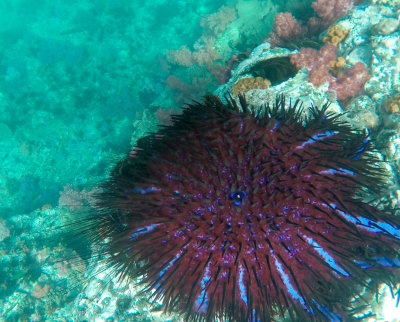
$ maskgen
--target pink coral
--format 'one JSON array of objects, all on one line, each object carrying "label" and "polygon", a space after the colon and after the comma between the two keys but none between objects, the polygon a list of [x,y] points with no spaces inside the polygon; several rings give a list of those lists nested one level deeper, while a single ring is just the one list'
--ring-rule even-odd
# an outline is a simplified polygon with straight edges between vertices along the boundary
[{"label": "pink coral", "polygon": [[325,25],[329,25],[342,17],[347,14],[348,10],[349,12],[353,5],[353,0],[318,0],[314,2],[313,1],[312,6],[318,17],[322,20]]},{"label": "pink coral", "polygon": [[337,93],[338,100],[342,100],[354,95],[358,93],[359,91],[365,84],[370,77],[365,64],[360,61],[350,68],[340,71],[337,76],[335,82],[331,83],[329,88]]},{"label": "pink coral", "polygon": [[311,48],[302,48],[299,53],[291,55],[290,61],[299,69],[304,67],[309,73],[308,80],[316,86],[319,86],[327,82],[329,83],[329,90],[336,92],[338,100],[343,100],[358,93],[365,83],[370,77],[364,63],[359,62],[352,67],[340,70],[336,77],[330,73],[330,68],[336,59],[335,51],[336,47],[332,44],[327,44],[318,51]]},{"label": "pink coral", "polygon": [[317,0],[312,3],[312,7],[317,15],[312,17],[306,22],[296,20],[290,12],[278,13],[275,17],[275,23],[273,26],[273,30],[265,41],[269,41],[272,47],[285,45],[285,42],[294,41],[303,36],[309,37],[318,34],[334,22],[342,17],[349,12],[354,5],[362,2],[366,0]]},{"label": "pink coral", "polygon": [[273,27],[275,32],[278,37],[282,39],[287,41],[292,40],[297,38],[305,33],[305,29],[295,18],[291,13],[287,12],[283,12],[276,15],[274,19],[275,23]]},{"label": "pink coral", "polygon": [[316,49],[308,48],[302,48],[299,53],[292,54],[290,60],[291,63],[295,65],[299,69],[305,67],[308,72],[318,67],[325,67],[329,68],[329,63],[337,58],[335,53],[336,47],[332,44],[327,44],[318,51]]},{"label": "pink coral", "polygon": [[266,41],[270,42],[273,47],[281,45],[285,42],[294,40],[304,35],[307,31],[306,27],[302,26],[291,13],[287,12],[282,12],[284,13],[279,13],[275,16],[274,20],[275,22],[273,26],[273,31],[269,33],[269,38],[266,39]]}]

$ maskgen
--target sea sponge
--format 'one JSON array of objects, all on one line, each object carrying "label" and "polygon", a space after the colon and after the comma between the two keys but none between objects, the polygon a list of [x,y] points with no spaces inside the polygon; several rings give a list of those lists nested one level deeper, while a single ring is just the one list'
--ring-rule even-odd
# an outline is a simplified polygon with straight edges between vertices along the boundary
[{"label": "sea sponge", "polygon": [[329,43],[334,45],[336,46],[348,35],[349,31],[350,30],[344,29],[342,28],[337,25],[332,25],[334,26],[329,27],[327,34],[323,39],[323,42],[327,44]]},{"label": "sea sponge", "polygon": [[232,87],[232,91],[234,95],[235,96],[236,96],[241,93],[245,92],[251,89],[264,89],[268,88],[271,84],[271,82],[267,79],[265,79],[261,77],[248,77],[238,80]]}]

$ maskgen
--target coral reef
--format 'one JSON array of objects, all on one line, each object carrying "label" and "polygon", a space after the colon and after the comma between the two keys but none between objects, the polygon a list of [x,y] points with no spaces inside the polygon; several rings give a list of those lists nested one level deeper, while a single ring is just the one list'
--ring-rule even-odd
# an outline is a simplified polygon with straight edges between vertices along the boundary
[{"label": "coral reef", "polygon": [[200,22],[200,26],[204,29],[206,33],[210,34],[216,37],[226,30],[228,24],[236,19],[237,15],[236,10],[230,7],[225,6],[221,6],[217,12],[207,15],[202,18]]},{"label": "coral reef", "polygon": [[[214,90],[217,82],[221,85],[216,92],[222,100],[230,92],[232,85],[242,78],[259,77],[270,79],[269,88],[246,92],[246,99],[256,110],[268,103],[274,104],[277,93],[284,93],[288,99],[300,98],[305,105],[323,106],[328,99],[331,104],[326,112],[340,114],[355,129],[372,133],[378,147],[386,147],[373,152],[388,172],[389,187],[381,194],[367,194],[366,198],[379,200],[382,206],[399,207],[400,185],[400,148],[399,119],[400,67],[399,0],[372,0],[364,6],[355,6],[333,26],[349,32],[336,46],[336,56],[329,64],[328,72],[334,79],[355,80],[344,72],[355,65],[363,75],[361,61],[367,66],[371,77],[364,86],[366,94],[353,96],[339,102],[328,81],[319,87],[309,81],[309,72],[288,63],[293,50],[277,47],[272,49],[267,42],[252,48],[263,40],[274,22],[274,16],[281,11],[291,11],[293,15],[281,14],[281,28],[291,24],[307,29],[307,33],[296,40],[282,29],[283,45],[298,49],[310,47],[318,50],[330,30],[321,34],[327,27],[310,5],[305,11],[301,2],[238,0],[227,2],[221,7],[214,1],[168,1],[137,3],[130,1],[98,1],[82,0],[70,6],[67,2],[17,0],[0,2],[3,21],[0,40],[1,49],[0,63],[3,76],[0,80],[0,149],[2,156],[0,171],[0,319],[15,321],[103,320],[128,321],[182,321],[184,317],[162,315],[160,299],[150,304],[147,296],[131,285],[127,287],[111,277],[115,272],[96,261],[82,260],[98,249],[81,249],[86,243],[80,235],[66,235],[58,228],[91,208],[96,192],[92,187],[107,179],[113,162],[139,141],[145,142],[149,132],[156,132],[158,123],[171,126],[171,109]],[[359,320],[372,315],[378,320],[391,321],[400,316],[399,307],[392,306],[398,313],[390,318],[381,294],[369,293],[363,300],[354,303]],[[336,43],[343,35],[331,34],[325,43]],[[342,81],[340,91],[345,91],[346,81]],[[302,115],[309,118],[308,109],[303,109]],[[379,263],[395,266],[395,261]],[[308,21],[300,19],[311,15],[315,15]],[[243,195],[239,193],[234,201],[238,202]],[[386,286],[387,296],[393,290]],[[337,1],[325,3],[332,7]],[[380,293],[384,287],[375,287]]]},{"label": "coral reef", "polygon": [[322,39],[325,44],[329,43],[334,45],[336,46],[348,35],[349,31],[338,26],[339,25],[334,25],[329,27],[326,35]]},{"label": "coral reef", "polygon": [[[311,48],[302,48],[299,53],[292,54],[291,59],[291,63],[293,64],[299,69],[305,67],[309,74],[307,79],[316,86],[320,86],[328,82],[330,90],[335,92],[338,100],[344,100],[359,93],[370,76],[364,63],[360,62],[351,67],[345,69],[343,59],[336,60],[336,47],[332,44],[327,44],[318,51]],[[329,70],[334,67],[334,73],[336,77]]]},{"label": "coral reef", "polygon": [[336,79],[330,80],[329,85],[329,89],[334,91],[337,95],[337,100],[344,100],[355,95],[360,93],[363,89],[366,82],[369,80],[370,76],[365,64],[361,62],[359,62],[349,68],[342,69],[337,72]]},{"label": "coral reef", "polygon": [[194,60],[192,56],[192,52],[184,45],[182,45],[179,49],[175,50],[167,50],[166,53],[167,61],[171,63],[177,64],[181,66],[186,66],[186,67],[190,66],[194,64]]},{"label": "coral reef", "polygon": [[342,17],[352,9],[353,4],[354,0],[317,0],[312,3],[312,7],[316,13],[322,24],[327,26],[333,23]]},{"label": "coral reef", "polygon": [[345,58],[341,57],[337,57],[336,60],[332,61],[330,61],[329,66],[330,72],[335,76],[337,76],[339,71],[345,64],[346,63]]},{"label": "coral reef", "polygon": [[[297,42],[301,43],[303,41],[302,37],[311,39],[336,21],[341,18],[352,9],[354,2],[353,0],[317,0],[312,3],[312,8],[314,9],[316,16],[311,17],[307,22],[298,20],[290,13],[286,12],[277,14],[274,20],[273,31],[269,33],[269,37],[265,41],[270,42],[273,47],[278,46],[287,46]],[[336,44],[340,41],[336,36],[340,38],[342,34],[328,36],[330,38],[334,37],[332,43]],[[362,2],[361,0],[356,3]],[[331,31],[333,34],[334,30]]]},{"label": "coral reef", "polygon": [[232,90],[233,94],[236,98],[240,93],[243,93],[251,89],[264,89],[268,88],[271,84],[271,82],[267,79],[265,79],[261,77],[244,77],[246,78],[242,78],[232,85]]},{"label": "coral reef", "polygon": [[[216,11],[205,15],[200,19],[201,35],[197,38],[192,47],[182,46],[175,50],[168,50],[166,53],[167,61],[172,65],[172,70],[171,74],[186,83],[190,83],[191,80],[185,79],[184,75],[191,74],[193,78],[204,78],[205,74],[214,76],[205,88],[196,88],[197,92],[204,94],[213,90],[213,86],[227,82],[231,74],[231,70],[236,66],[235,57],[242,56],[246,56],[253,48],[255,44],[261,42],[264,37],[264,30],[269,30],[272,24],[272,19],[278,11],[279,6],[273,1],[269,0],[265,1],[251,0],[238,0],[233,3],[219,7]],[[175,98],[175,102],[180,103],[190,101],[191,97],[180,91],[179,86],[174,86],[173,88],[169,87]],[[184,89],[185,85],[180,88]],[[186,70],[189,66],[190,70]],[[167,83],[167,87],[171,83]]]},{"label": "coral reef", "polygon": [[384,105],[385,110],[389,113],[400,113],[400,95],[395,95],[386,100],[385,104]]},{"label": "coral reef", "polygon": [[194,64],[210,66],[214,63],[213,62],[221,58],[217,51],[212,47],[211,43],[207,43],[200,46],[194,51],[190,51],[186,46],[182,46],[177,50],[168,50],[166,53],[167,60],[172,63],[182,66],[188,67]]},{"label": "coral reef", "polygon": [[280,13],[276,15],[274,19],[275,23],[274,22],[273,28],[274,32],[278,38],[287,41],[293,40],[298,38],[306,33],[306,29],[296,20],[292,14],[288,12],[283,12],[285,13]]}]

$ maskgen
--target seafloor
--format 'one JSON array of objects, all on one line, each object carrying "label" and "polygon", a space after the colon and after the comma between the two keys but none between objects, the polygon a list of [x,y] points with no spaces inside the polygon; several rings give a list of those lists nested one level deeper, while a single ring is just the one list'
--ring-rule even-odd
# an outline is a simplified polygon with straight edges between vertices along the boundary
[{"label": "seafloor", "polygon": [[[311,5],[312,1],[246,0],[206,1],[186,0],[127,1],[87,0],[74,1],[50,0],[2,0],[0,4],[0,306],[0,321],[95,321],[181,321],[180,316],[163,314],[159,303],[150,304],[145,296],[136,296],[134,287],[118,284],[105,272],[96,275],[97,263],[83,260],[59,228],[93,205],[93,196],[118,159],[125,155],[140,137],[156,129],[157,124],[168,124],[170,114],[187,102],[201,98],[206,92],[213,92],[222,97],[259,62],[276,57],[288,57],[301,48],[281,45],[272,49],[267,39],[277,13],[290,12],[297,17],[310,17],[314,14]],[[360,61],[367,66],[370,77],[358,92],[343,99],[328,90],[327,83],[316,87],[308,77],[308,71],[304,68],[268,86],[257,83],[241,89],[251,104],[262,105],[280,93],[317,105],[330,99],[332,111],[346,112],[353,126],[374,132],[377,138],[388,143],[382,155],[392,173],[390,193],[385,197],[395,207],[399,195],[400,91],[400,3],[396,0],[363,1],[332,24],[350,32],[338,46],[337,57],[342,56],[350,66]],[[399,321],[400,309],[390,316],[392,308],[372,304],[365,314],[377,314],[369,321]],[[320,43],[327,34],[327,26],[315,36]]]}]

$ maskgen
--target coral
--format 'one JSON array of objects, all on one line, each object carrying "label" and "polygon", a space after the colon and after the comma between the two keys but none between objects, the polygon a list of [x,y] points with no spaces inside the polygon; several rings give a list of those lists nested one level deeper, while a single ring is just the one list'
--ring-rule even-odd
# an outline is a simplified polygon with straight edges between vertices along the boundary
[{"label": "coral", "polygon": [[192,53],[193,60],[199,65],[203,64],[207,66],[211,65],[215,60],[221,59],[221,57],[215,49],[213,48],[211,43],[207,43],[203,45],[202,45],[197,48],[197,50]]},{"label": "coral", "polygon": [[365,64],[361,62],[358,62],[352,67],[340,70],[339,71],[336,77],[329,85],[329,89],[337,93],[337,100],[343,100],[355,95],[360,92],[360,91],[370,77],[370,76]]},{"label": "coral", "polygon": [[384,106],[386,111],[391,114],[396,113],[400,113],[400,95],[395,95],[386,100]]},{"label": "coral", "polygon": [[232,90],[234,97],[251,89],[264,89],[268,88],[271,84],[271,82],[267,79],[265,79],[261,77],[246,77],[239,80],[233,85],[232,86]]},{"label": "coral", "polygon": [[69,270],[68,265],[65,261],[63,262],[57,262],[57,264],[56,264],[58,276],[62,278],[64,277],[68,277]]},{"label": "coral", "polygon": [[350,11],[353,5],[353,0],[318,0],[314,2],[313,1],[312,6],[317,15],[325,25],[329,25],[342,17]]},{"label": "coral", "polygon": [[328,81],[330,82],[333,77],[329,73],[329,68],[332,61],[335,61],[336,57],[335,51],[336,47],[331,44],[327,44],[318,51],[314,49],[310,48],[302,48],[299,53],[292,54],[290,58],[290,62],[295,65],[297,69],[305,68],[309,73],[309,78],[310,82],[317,86],[321,85]]},{"label": "coral", "polygon": [[167,50],[166,53],[166,57],[168,62],[182,66],[186,66],[186,67],[190,66],[194,64],[194,60],[191,52],[186,46],[182,45],[179,49],[175,50]]},{"label": "coral", "polygon": [[[299,21],[289,12],[280,13],[275,16],[275,23],[273,26],[273,30],[265,41],[269,41],[272,47],[279,46],[291,46],[292,41],[294,43],[304,38],[308,38],[312,39],[324,29],[346,14],[353,6],[354,0],[318,0],[312,3],[312,6],[317,16],[310,17],[306,24],[304,21]],[[332,35],[328,35],[325,42],[332,43],[336,45],[342,40],[347,33],[343,29],[342,31],[332,29],[331,31]]]},{"label": "coral", "polygon": [[45,296],[48,292],[50,288],[51,287],[47,284],[46,284],[42,287],[38,282],[34,287],[32,291],[31,295],[36,298],[39,299]]},{"label": "coral", "polygon": [[283,45],[288,42],[296,40],[303,36],[307,33],[307,27],[298,21],[291,13],[287,12],[282,12],[284,13],[279,13],[275,16],[274,20],[273,31],[269,32],[269,37],[264,41],[267,41],[274,47]]},{"label": "coral", "polygon": [[89,191],[85,190],[79,191],[75,189],[71,184],[67,184],[61,192],[60,190],[59,205],[61,207],[67,207],[73,210],[76,210],[82,207],[83,205],[87,204],[94,205],[94,199],[93,195],[98,192],[98,188],[94,188]]},{"label": "coral", "polygon": [[249,53],[238,53],[240,54],[236,54],[232,55],[230,59],[225,63],[221,65],[215,64],[209,67],[208,68],[210,72],[210,74],[216,77],[218,81],[218,84],[224,84],[228,81],[232,74],[232,70],[236,68],[239,63],[248,57]]},{"label": "coral", "polygon": [[338,76],[337,75],[340,69],[344,66],[346,62],[345,58],[341,57],[338,57],[336,60],[332,61],[330,61],[329,68],[331,72],[334,76]]},{"label": "coral", "polygon": [[207,33],[211,33],[212,35],[216,36],[220,34],[225,30],[227,25],[231,22],[237,18],[235,9],[226,6],[222,6],[218,11],[212,14],[207,15],[202,18],[200,22],[201,27],[205,29]]},{"label": "coral", "polygon": [[337,25],[332,25],[334,26],[329,27],[326,36],[323,37],[323,41],[326,45],[328,43],[332,44],[336,46],[348,35],[349,31],[350,30],[344,29],[342,28]]},{"label": "coral", "polygon": [[399,281],[400,219],[393,210],[379,208],[358,197],[362,191],[384,192],[387,178],[374,149],[374,144],[366,132],[355,130],[338,115],[328,112],[328,105],[310,108],[306,120],[301,117],[300,100],[288,105],[284,97],[279,97],[274,104],[255,110],[240,97],[240,104],[230,98],[225,105],[216,96],[208,96],[203,103],[189,104],[171,126],[163,128],[139,141],[134,153],[128,155],[116,165],[98,197],[96,212],[76,222],[76,227],[95,246],[104,246],[94,258],[128,284],[140,277],[144,293],[149,293],[152,299],[161,301],[165,311],[177,310],[185,321],[214,321],[222,317],[224,321],[272,321],[290,318],[294,321],[352,321],[351,300],[367,285],[373,291],[382,283],[395,286]]},{"label": "coral", "polygon": [[304,27],[297,21],[291,13],[287,12],[283,12],[276,15],[274,19],[275,23],[273,27],[274,31],[279,38],[287,41],[295,39],[302,35],[304,35],[305,31]]},{"label": "coral", "polygon": [[335,53],[336,47],[332,44],[327,44],[318,51],[311,48],[302,48],[299,53],[291,54],[290,62],[296,66],[299,69],[304,67],[309,73],[308,80],[316,86],[319,86],[327,82],[329,83],[329,90],[334,91],[336,94],[338,100],[343,100],[358,93],[370,77],[368,72],[364,63],[359,62],[350,68],[345,68],[343,58],[337,58]]},{"label": "coral", "polygon": [[196,63],[199,65],[210,65],[216,60],[221,58],[217,51],[213,48],[211,43],[205,43],[207,44],[198,45],[196,50],[192,52],[186,46],[182,46],[177,50],[168,50],[166,53],[167,61],[174,64],[187,67],[191,66]]},{"label": "coral", "polygon": [[222,65],[218,65],[216,64],[210,67],[209,70],[210,74],[216,77],[218,86],[219,85],[224,84],[228,81],[231,76],[232,72],[232,68],[228,67],[230,66]]}]

